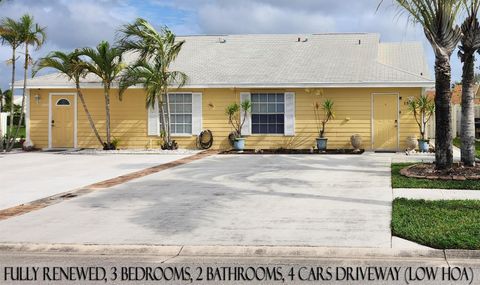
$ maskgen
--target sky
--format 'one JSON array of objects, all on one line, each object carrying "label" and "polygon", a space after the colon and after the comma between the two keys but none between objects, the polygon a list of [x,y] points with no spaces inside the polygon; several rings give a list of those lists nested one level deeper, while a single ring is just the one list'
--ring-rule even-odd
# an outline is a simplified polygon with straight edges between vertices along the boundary
[{"label": "sky", "polygon": [[[145,18],[157,27],[166,25],[178,35],[215,34],[316,33],[362,32],[379,33],[383,42],[422,41],[427,56],[431,72],[433,75],[434,56],[431,48],[425,37],[421,28],[408,21],[407,16],[399,11],[393,4],[392,0],[386,0],[377,11],[380,0],[3,0],[0,4],[0,18],[9,17],[17,19],[27,13],[33,16],[40,25],[46,27],[47,40],[44,46],[33,54],[34,61],[54,50],[69,51],[79,47],[96,46],[101,40],[114,41],[116,31],[122,25],[133,21],[138,17]],[[6,62],[11,56],[11,49],[7,46],[0,46],[0,89],[6,89],[11,78],[11,66]],[[452,57],[452,75],[455,82],[461,78],[461,65],[455,52]],[[22,59],[19,60],[17,79],[22,77]]]}]

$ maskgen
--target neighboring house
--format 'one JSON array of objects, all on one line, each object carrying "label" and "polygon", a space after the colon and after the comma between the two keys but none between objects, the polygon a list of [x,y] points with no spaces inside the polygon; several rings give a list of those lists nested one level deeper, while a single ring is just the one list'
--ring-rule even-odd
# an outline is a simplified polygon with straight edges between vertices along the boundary
[{"label": "neighboring house", "polygon": [[[416,124],[406,105],[408,98],[422,95],[427,88],[431,88],[434,84],[430,77],[421,43],[381,43],[379,34],[349,34],[265,35],[188,36],[177,38],[186,42],[172,69],[183,71],[189,76],[189,83],[180,90],[171,90],[172,127],[175,139],[182,148],[195,148],[197,136],[202,130],[210,129],[214,136],[213,148],[222,149],[229,148],[227,136],[232,131],[224,111],[228,104],[249,98],[253,103],[252,114],[248,116],[242,134],[247,136],[247,148],[309,148],[315,144],[319,126],[315,119],[314,104],[328,98],[334,101],[335,119],[327,125],[326,135],[329,139],[329,148],[350,148],[350,136],[357,133],[363,137],[363,148],[379,150],[403,150],[407,137],[418,133]],[[56,74],[52,74],[28,80],[27,133],[37,147],[46,148],[64,147],[93,148],[100,147],[94,137],[83,110],[76,97],[73,83]],[[145,93],[140,86],[127,91],[122,101],[117,100],[117,90],[112,90],[111,111],[112,135],[120,140],[120,148],[157,148],[159,141],[159,114],[152,109],[145,109]],[[104,134],[105,115],[103,90],[97,78],[89,76],[82,83],[87,104],[100,131]]]},{"label": "neighboring house", "polygon": [[[452,90],[452,97],[451,101],[452,111],[452,132],[454,135],[454,137],[459,137],[461,129],[461,112],[462,90],[462,85],[457,83]],[[477,84],[475,87],[475,116],[476,120],[480,119],[480,89]],[[435,135],[435,119],[433,116],[432,119],[429,123],[427,129],[428,136],[433,138]],[[436,90],[432,89],[427,91],[427,96],[433,100],[434,100],[435,96],[435,91]],[[476,129],[477,137],[480,137],[480,128]]]}]

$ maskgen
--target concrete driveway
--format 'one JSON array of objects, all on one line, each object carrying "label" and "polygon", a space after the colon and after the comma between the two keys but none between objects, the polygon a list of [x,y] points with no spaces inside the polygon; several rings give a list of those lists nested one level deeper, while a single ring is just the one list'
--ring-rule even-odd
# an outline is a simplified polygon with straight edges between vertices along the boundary
[{"label": "concrete driveway", "polygon": [[0,222],[0,242],[75,243],[120,244],[202,245],[295,245],[361,247],[391,247],[390,223],[392,192],[390,186],[390,157],[372,154],[365,154],[361,156],[301,156],[264,155],[248,156],[213,156],[61,203],[36,211]]},{"label": "concrete driveway", "polygon": [[132,172],[179,159],[188,155],[97,155],[70,155],[61,153],[37,152],[0,155],[0,209],[4,209],[77,188]]}]

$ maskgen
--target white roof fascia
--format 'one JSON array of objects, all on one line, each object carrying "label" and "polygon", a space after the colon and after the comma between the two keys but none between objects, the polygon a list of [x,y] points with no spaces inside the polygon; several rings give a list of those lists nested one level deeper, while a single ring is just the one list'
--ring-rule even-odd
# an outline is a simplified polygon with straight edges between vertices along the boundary
[{"label": "white roof fascia", "polygon": [[[317,88],[382,88],[401,87],[405,88],[412,87],[418,87],[427,88],[434,87],[435,83],[432,81],[425,81],[421,82],[417,81],[418,82],[390,82],[386,83],[378,82],[342,83],[297,83],[291,84],[285,83],[277,84],[279,83],[265,84],[251,84],[247,83],[243,84],[236,84],[232,85],[228,84],[213,84],[191,85],[186,85],[179,89],[201,89],[210,88],[214,89],[223,88]],[[65,85],[31,85],[27,86],[27,89],[74,89],[76,85],[70,84]],[[100,84],[92,83],[83,83],[79,86],[83,89],[100,89],[104,87]],[[130,89],[139,89],[144,87],[138,85],[130,87]],[[112,85],[112,89],[117,89],[118,85]],[[24,87],[17,87],[16,85],[15,89],[21,89]]]}]

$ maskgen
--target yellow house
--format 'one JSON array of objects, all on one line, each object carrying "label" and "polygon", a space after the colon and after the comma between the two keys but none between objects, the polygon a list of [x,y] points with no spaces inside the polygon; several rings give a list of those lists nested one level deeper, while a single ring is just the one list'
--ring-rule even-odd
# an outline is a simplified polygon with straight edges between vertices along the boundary
[{"label": "yellow house", "polygon": [[[248,99],[252,101],[252,110],[241,133],[247,137],[246,148],[294,148],[307,149],[313,146],[319,133],[319,125],[314,112],[314,105],[328,98],[334,101],[335,119],[327,125],[326,134],[329,148],[350,148],[350,135],[360,134],[363,140],[363,148],[370,150],[403,150],[407,136],[419,134],[413,116],[407,110],[406,102],[410,98],[424,95],[426,89],[434,85],[430,78],[423,49],[420,43],[381,43],[379,34],[252,35],[196,36],[178,37],[186,42],[172,69],[185,72],[189,77],[187,85],[180,90],[172,89],[170,95],[173,137],[182,148],[196,148],[197,135],[203,130],[212,130],[214,138],[213,148],[220,149],[230,148],[227,137],[231,131],[225,111],[227,104]],[[75,93],[74,84],[58,74],[50,74],[28,80],[26,119],[27,137],[39,148],[99,148],[82,107]],[[117,98],[118,89],[112,89],[111,108],[111,121],[112,135],[120,141],[119,148],[159,148],[160,123],[158,111],[145,106],[145,93],[141,86],[128,89],[121,102]],[[105,137],[105,115],[103,91],[99,79],[88,75],[81,83],[86,102],[101,135]],[[22,82],[17,82],[15,86],[21,86]]]}]

